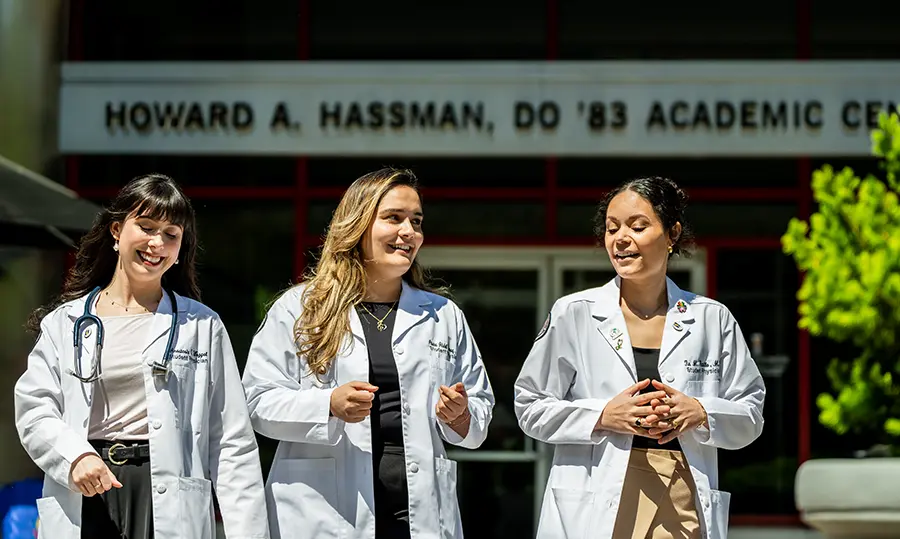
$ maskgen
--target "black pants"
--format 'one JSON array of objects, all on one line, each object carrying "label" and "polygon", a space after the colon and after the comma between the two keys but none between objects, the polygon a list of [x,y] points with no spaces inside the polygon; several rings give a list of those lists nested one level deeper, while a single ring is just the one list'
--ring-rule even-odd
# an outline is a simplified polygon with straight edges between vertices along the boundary
[{"label": "black pants", "polygon": [[[83,497],[81,539],[154,539],[151,492],[150,459],[130,460],[121,466],[103,461],[123,486],[92,497]],[[98,449],[103,444],[92,442]]]},{"label": "black pants", "polygon": [[405,460],[403,447],[385,444],[382,451],[373,453],[376,480],[374,480],[376,539],[410,539],[410,534],[408,508],[409,507]]}]

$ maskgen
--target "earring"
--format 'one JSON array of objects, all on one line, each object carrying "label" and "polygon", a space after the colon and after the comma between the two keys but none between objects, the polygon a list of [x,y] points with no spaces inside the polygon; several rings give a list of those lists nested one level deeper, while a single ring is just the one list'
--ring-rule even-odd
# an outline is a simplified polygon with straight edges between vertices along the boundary
[{"label": "earring", "polygon": [[175,264],[179,264],[180,262],[179,258],[178,260],[177,258]]},{"label": "earring", "polygon": [[116,252],[120,251],[119,250],[119,244],[117,239],[114,244],[113,249]]},{"label": "earring", "polygon": [[673,251],[673,247],[670,245],[668,248],[668,253],[670,253],[670,255]]}]

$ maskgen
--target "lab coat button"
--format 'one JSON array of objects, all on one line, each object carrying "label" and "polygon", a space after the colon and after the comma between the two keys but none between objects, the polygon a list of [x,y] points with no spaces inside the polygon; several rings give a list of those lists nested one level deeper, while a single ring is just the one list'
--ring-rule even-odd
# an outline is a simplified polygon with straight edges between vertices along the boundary
[{"label": "lab coat button", "polygon": [[162,427],[162,422],[159,420],[153,420],[152,424],[153,428],[158,430],[159,429]]},{"label": "lab coat button", "polygon": [[156,488],[157,493],[162,494],[164,494],[165,493],[167,489],[165,485],[159,484]]},{"label": "lab coat button", "polygon": [[416,463],[412,463],[409,468],[411,473],[417,473],[419,469],[418,465]]},{"label": "lab coat button", "polygon": [[666,382],[671,383],[675,381],[675,376],[671,373],[667,373],[666,372],[665,377]]},{"label": "lab coat button", "polygon": [[400,347],[394,347],[394,350],[395,354],[400,355],[401,355],[404,353],[402,348]]}]

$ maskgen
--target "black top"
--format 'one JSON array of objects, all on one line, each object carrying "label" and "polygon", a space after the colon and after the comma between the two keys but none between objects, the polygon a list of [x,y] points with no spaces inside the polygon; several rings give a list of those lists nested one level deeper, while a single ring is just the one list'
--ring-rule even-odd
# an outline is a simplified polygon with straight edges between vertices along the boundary
[{"label": "black top", "polygon": [[376,538],[409,535],[405,534],[397,535],[390,526],[394,526],[408,516],[408,499],[399,376],[392,348],[392,338],[397,306],[396,302],[384,303],[364,302],[356,307],[365,335],[369,359],[369,382],[379,388],[376,392],[370,416],[376,517]]},{"label": "black top", "polygon": [[[661,379],[658,368],[660,350],[644,348],[633,347],[637,378],[639,381],[648,379],[660,381]],[[681,447],[677,438],[663,445],[658,444],[656,440],[649,438],[635,435],[633,438],[633,447],[644,448],[672,450],[680,451]],[[646,388],[642,389],[640,393],[645,393],[657,391],[651,384]]]},{"label": "black top", "polygon": [[[376,432],[383,442],[403,446],[399,376],[392,348],[392,337],[396,311],[395,302],[385,303],[363,302],[357,309],[364,330],[369,358],[369,382],[379,388],[375,395],[371,415],[373,438],[373,445],[376,440]],[[384,330],[377,330],[381,319]]]}]

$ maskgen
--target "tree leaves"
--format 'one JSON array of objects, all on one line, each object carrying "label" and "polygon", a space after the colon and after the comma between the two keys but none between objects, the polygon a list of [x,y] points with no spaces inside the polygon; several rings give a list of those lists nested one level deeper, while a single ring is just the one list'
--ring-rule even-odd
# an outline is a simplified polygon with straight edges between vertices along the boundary
[{"label": "tree leaves", "polygon": [[828,371],[835,394],[819,394],[820,422],[840,434],[874,432],[882,436],[900,438],[900,299],[900,170],[900,116],[881,113],[878,130],[872,133],[872,153],[881,159],[886,181],[871,175],[860,179],[850,167],[837,171],[827,164],[813,173],[812,193],[819,206],[808,222],[792,219],[782,240],[783,251],[793,257],[798,267],[805,275],[798,293],[800,319],[797,325],[813,334],[838,342],[849,342],[861,351],[858,357],[831,360]]}]

